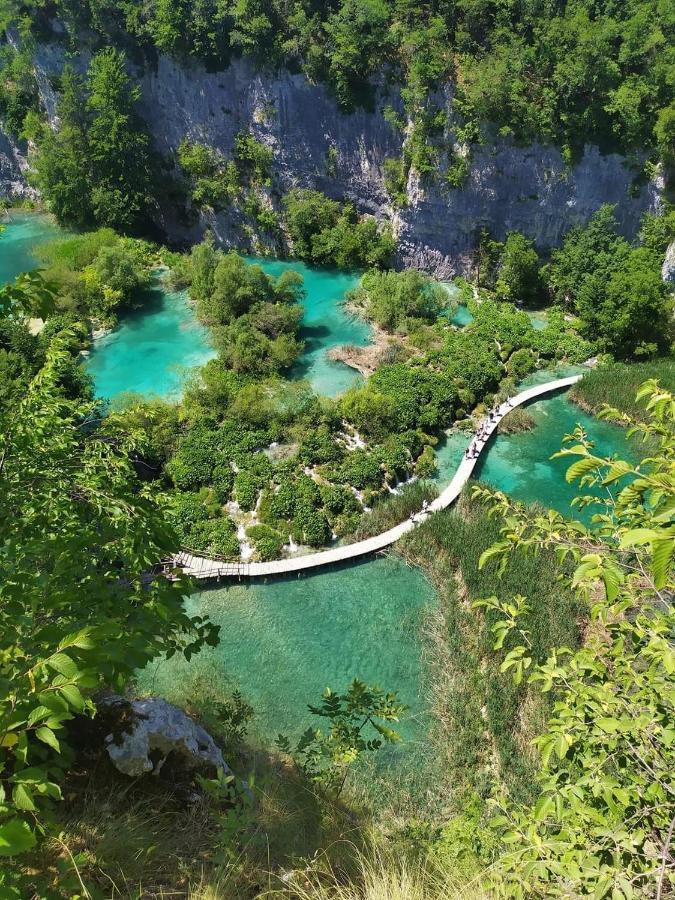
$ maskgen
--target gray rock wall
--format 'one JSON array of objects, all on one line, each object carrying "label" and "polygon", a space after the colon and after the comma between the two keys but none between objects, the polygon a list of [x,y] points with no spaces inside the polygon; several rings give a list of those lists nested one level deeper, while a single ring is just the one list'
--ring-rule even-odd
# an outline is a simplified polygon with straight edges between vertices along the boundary
[{"label": "gray rock wall", "polygon": [[37,191],[27,183],[27,177],[28,163],[26,157],[26,148],[20,143],[4,132],[0,122],[0,200],[7,202],[20,199],[37,199],[38,195]]},{"label": "gray rock wall", "polygon": [[[421,189],[411,180],[409,206],[399,211],[392,209],[383,183],[384,160],[401,155],[402,135],[386,122],[381,112],[385,102],[400,107],[398,96],[379,89],[374,111],[342,115],[324,87],[310,84],[302,75],[266,75],[254,71],[246,62],[238,61],[223,73],[210,74],[199,68],[186,69],[163,57],[156,71],[142,74],[144,112],[160,150],[171,154],[185,136],[229,152],[237,132],[246,127],[275,150],[275,174],[281,191],[297,185],[317,187],[331,196],[352,198],[362,211],[393,219],[399,239],[401,263],[431,270],[444,277],[467,268],[478,228],[485,226],[501,239],[511,230],[523,231],[543,249],[555,246],[572,225],[585,222],[602,203],[615,203],[622,232],[632,235],[644,210],[659,208],[659,183],[645,184],[636,195],[631,190],[634,174],[619,155],[602,156],[596,147],[588,147],[579,163],[569,170],[557,149],[536,145],[524,149],[506,145],[474,149],[470,176],[462,189]],[[228,242],[227,216],[220,215],[208,223]],[[325,172],[329,148],[338,152],[335,178]]]},{"label": "gray rock wall", "polygon": [[[524,148],[504,144],[473,149],[470,176],[460,189],[422,188],[411,175],[408,207],[393,209],[384,186],[384,161],[401,155],[403,135],[386,122],[381,109],[388,103],[400,110],[397,90],[379,86],[373,111],[359,110],[349,115],[341,114],[325,87],[311,84],[301,75],[258,73],[245,61],[236,61],[225,72],[209,73],[199,66],[187,67],[161,56],[156,68],[136,72],[142,86],[142,111],[159,151],[170,157],[184,138],[206,143],[229,155],[237,132],[246,127],[275,151],[274,186],[278,195],[295,186],[315,187],[334,197],[352,199],[361,211],[392,220],[399,240],[399,262],[436,272],[442,278],[468,269],[477,231],[484,226],[501,239],[511,230],[523,231],[543,250],[558,244],[570,226],[585,222],[602,203],[616,203],[619,223],[626,236],[635,233],[642,212],[659,208],[660,184],[655,180],[633,192],[634,173],[622,156],[602,154],[594,147],[587,147],[580,162],[568,169],[557,149],[536,145]],[[240,243],[237,214],[226,212],[201,218],[195,226],[186,227],[166,208],[164,225],[174,240],[197,240],[209,226],[224,245]],[[37,62],[46,107],[53,117],[54,104],[45,75],[59,69],[61,53],[52,46],[40,49]],[[328,150],[338,155],[335,176],[327,171]],[[443,100],[451,111],[450,92]]]}]

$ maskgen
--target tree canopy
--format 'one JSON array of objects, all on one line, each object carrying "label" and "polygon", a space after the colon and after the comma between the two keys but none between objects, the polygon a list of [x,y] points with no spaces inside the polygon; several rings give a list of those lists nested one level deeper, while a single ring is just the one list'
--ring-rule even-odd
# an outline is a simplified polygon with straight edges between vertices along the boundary
[{"label": "tree canopy", "polygon": [[36,180],[54,214],[62,224],[83,227],[94,224],[110,226],[122,231],[137,231],[147,222],[152,192],[151,182],[149,138],[136,112],[139,90],[127,74],[124,53],[110,48],[99,52],[92,58],[85,81],[66,66],[62,80],[62,92],[58,103],[59,128],[53,133],[48,125],[43,126],[38,137],[38,152],[35,160]]}]

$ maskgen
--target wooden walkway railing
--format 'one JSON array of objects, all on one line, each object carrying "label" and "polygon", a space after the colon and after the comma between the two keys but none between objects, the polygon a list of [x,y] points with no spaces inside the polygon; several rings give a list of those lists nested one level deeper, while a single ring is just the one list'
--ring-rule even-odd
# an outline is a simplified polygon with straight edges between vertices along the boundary
[{"label": "wooden walkway railing", "polygon": [[451,482],[433,502],[424,510],[396,526],[378,535],[359,542],[313,553],[267,562],[230,562],[198,556],[186,551],[181,551],[171,560],[164,562],[163,567],[167,573],[173,568],[180,568],[189,576],[199,579],[243,578],[279,575],[313,569],[332,564],[344,562],[380,551],[394,544],[399,538],[422,522],[432,513],[448,507],[457,499],[472,473],[490,438],[503,418],[513,409],[541,396],[568,388],[583,376],[577,375],[548,382],[525,390],[501,404],[484,423],[479,437],[475,434],[472,443],[473,453],[469,456],[465,455],[459,465]]}]

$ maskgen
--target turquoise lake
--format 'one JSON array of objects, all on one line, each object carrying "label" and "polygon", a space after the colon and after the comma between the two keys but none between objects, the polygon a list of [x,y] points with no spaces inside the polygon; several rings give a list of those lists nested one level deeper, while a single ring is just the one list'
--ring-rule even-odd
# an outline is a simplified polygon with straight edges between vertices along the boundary
[{"label": "turquoise lake", "polygon": [[[303,576],[200,590],[186,601],[190,612],[207,614],[221,627],[220,644],[203,652],[188,663],[176,657],[148,668],[139,676],[141,689],[181,699],[205,687],[217,694],[239,687],[256,712],[251,731],[254,738],[268,745],[280,731],[295,736],[311,722],[306,704],[314,702],[326,685],[342,691],[354,677],[397,691],[411,711],[400,729],[407,742],[383,757],[406,771],[406,782],[421,778],[427,723],[424,652],[421,624],[434,603],[434,592],[420,571],[409,568],[396,558],[387,556]],[[179,391],[184,368],[202,363],[211,353],[206,332],[197,324],[183,293],[170,294],[156,284],[140,311],[127,316],[118,330],[99,341],[89,361],[100,394],[110,396],[129,389],[166,396]],[[562,394],[529,405],[537,425],[531,432],[497,436],[477,469],[476,476],[526,502],[539,501],[567,514],[575,490],[563,480],[567,462],[547,459],[561,446],[562,437],[578,422],[586,427],[601,453],[625,453],[624,432],[615,426],[590,418]],[[305,353],[295,374],[309,378],[322,393],[338,393],[359,377],[350,368],[326,360],[325,349],[340,343],[367,344],[369,327],[346,315],[339,301],[356,282],[356,276],[276,261],[256,260],[273,276],[292,265],[306,277]],[[17,217],[0,238],[0,278],[6,280],[35,264],[30,247],[59,233],[42,216]],[[439,485],[449,482],[469,440],[455,432],[438,446]],[[539,372],[524,381],[526,385],[581,371],[567,368],[551,373]]]},{"label": "turquoise lake", "polygon": [[200,366],[216,355],[210,344],[208,330],[197,321],[184,292],[168,292],[157,277],[153,286],[144,292],[142,307],[125,315],[120,324],[113,332],[95,340],[87,364],[87,369],[93,378],[97,395],[109,399],[128,392],[172,398],[180,396],[184,379],[194,367]]},{"label": "turquoise lake", "polygon": [[36,268],[40,265],[33,252],[38,246],[56,238],[62,233],[56,224],[49,218],[43,215],[9,210],[2,222],[6,228],[0,233],[0,283],[4,284],[13,280],[19,274]]},{"label": "turquoise lake", "polygon": [[347,344],[366,346],[370,341],[372,332],[370,326],[362,320],[349,314],[342,303],[348,291],[358,284],[360,275],[329,268],[311,268],[302,263],[249,257],[248,261],[259,266],[270,276],[277,277],[288,269],[301,273],[304,280],[305,297],[303,303],[305,311],[300,336],[305,342],[304,351],[291,373],[291,377],[308,379],[316,392],[328,396],[336,396],[363,379],[359,373],[345,364],[328,359],[328,351],[334,347]]},{"label": "turquoise lake", "polygon": [[[94,379],[97,394],[108,399],[130,391],[172,398],[179,396],[184,379],[192,368],[203,364],[215,354],[210,344],[208,330],[199,324],[184,292],[168,292],[158,281],[144,299],[141,308],[124,316],[118,328],[110,334],[96,340],[87,367]],[[366,323],[351,316],[341,306],[346,292],[358,283],[358,275],[327,269],[312,269],[300,263],[249,257],[249,263],[260,265],[267,274],[276,277],[289,268],[299,272],[304,278],[304,317],[300,336],[305,344],[304,351],[291,373],[291,377],[307,379],[318,393],[334,397],[361,379],[359,373],[342,363],[331,361],[327,354],[331,348],[342,344],[367,345],[372,331]]]}]

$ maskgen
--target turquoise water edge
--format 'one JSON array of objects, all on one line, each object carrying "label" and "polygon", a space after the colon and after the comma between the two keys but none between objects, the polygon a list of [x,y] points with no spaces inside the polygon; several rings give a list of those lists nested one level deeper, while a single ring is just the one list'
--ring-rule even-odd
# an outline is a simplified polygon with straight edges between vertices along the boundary
[{"label": "turquoise water edge", "polygon": [[[215,697],[224,688],[239,688],[256,711],[251,733],[260,743],[269,743],[280,732],[296,736],[310,723],[306,704],[315,702],[326,685],[341,691],[355,677],[398,692],[411,711],[401,728],[407,754],[423,743],[429,713],[425,705],[422,621],[435,602],[433,590],[419,570],[408,568],[394,555],[300,577],[199,590],[185,601],[189,612],[207,613],[221,627],[219,647],[205,650],[188,663],[178,657],[155,664],[139,674],[138,689],[184,698],[194,689],[212,686]],[[127,390],[175,397],[187,370],[213,356],[206,331],[198,324],[183,292],[169,293],[157,282],[147,294],[142,309],[129,315],[115,332],[98,340],[88,362],[99,395],[109,397]],[[583,414],[563,393],[530,405],[537,426],[532,431],[498,436],[478,466],[477,477],[525,502],[539,501],[567,513],[575,490],[564,481],[565,461],[548,459],[578,422],[584,426],[602,453],[625,452],[623,430]],[[368,325],[347,315],[341,301],[358,276],[327,270],[312,270],[301,264],[255,259],[272,276],[290,266],[304,274],[306,292],[303,331],[305,351],[293,375],[309,379],[318,392],[335,396],[360,377],[352,369],[327,359],[326,350],[341,343],[367,344],[371,333]],[[15,214],[0,238],[0,280],[6,281],[36,264],[31,248],[58,235],[56,227],[43,216]],[[449,482],[468,442],[465,434],[453,433],[438,446],[439,485]],[[460,306],[453,321],[460,327],[470,322],[470,313]],[[534,380],[561,376],[569,372],[537,373]],[[401,749],[387,759],[400,761]]]},{"label": "turquoise water edge", "polygon": [[210,344],[208,330],[197,321],[184,293],[166,291],[157,275],[152,286],[144,292],[142,307],[126,315],[118,327],[112,332],[95,340],[87,364],[87,369],[93,377],[97,396],[111,398],[129,392],[172,398],[179,397],[185,379],[193,368],[203,365],[216,354]]},{"label": "turquoise water edge", "polygon": [[[130,391],[173,399],[179,395],[185,379],[193,368],[202,365],[216,354],[210,344],[208,330],[199,324],[184,292],[167,292],[158,277],[151,290],[146,292],[139,308],[126,316],[115,331],[95,341],[87,367],[93,377],[97,395],[108,399]],[[304,278],[304,315],[300,336],[304,343],[304,350],[290,377],[307,379],[317,393],[332,396],[342,393],[362,378],[358,372],[342,363],[330,360],[327,353],[331,348],[342,344],[367,345],[372,331],[366,323],[348,314],[342,303],[347,292],[358,283],[358,276],[330,269],[311,269],[301,263],[254,258],[248,258],[249,263],[258,265],[268,274],[276,277],[289,268],[299,272]]]}]

